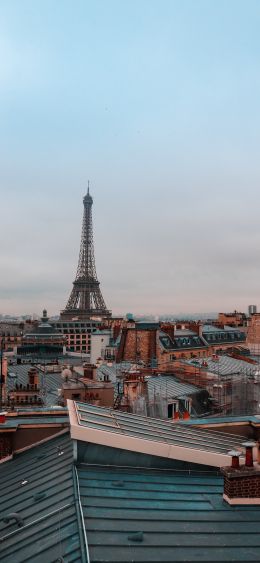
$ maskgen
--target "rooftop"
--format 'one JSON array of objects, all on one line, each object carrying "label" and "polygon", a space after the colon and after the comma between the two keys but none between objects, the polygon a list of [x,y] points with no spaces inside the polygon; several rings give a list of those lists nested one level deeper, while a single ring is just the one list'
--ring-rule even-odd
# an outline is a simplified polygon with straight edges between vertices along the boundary
[{"label": "rooftop", "polygon": [[72,437],[85,442],[102,444],[113,448],[131,450],[157,456],[216,467],[229,464],[230,460],[228,454],[229,449],[239,449],[243,451],[242,443],[247,438],[231,434],[201,429],[196,429],[176,423],[161,420],[82,403],[77,403],[69,400],[68,404]]},{"label": "rooftop", "polygon": [[[62,381],[61,373],[51,373],[39,371],[39,385],[41,389],[41,393],[43,401],[45,406],[49,407],[57,404],[58,400],[58,389],[61,388],[63,380]],[[27,385],[28,381],[28,370],[33,366],[30,364],[19,364],[14,366],[10,366],[8,372],[7,383],[9,392],[15,388],[16,384],[21,385]]]},{"label": "rooftop", "polygon": [[191,384],[182,382],[177,380],[174,376],[170,375],[161,375],[157,376],[147,376],[146,378],[148,382],[148,393],[149,399],[153,398],[156,393],[162,398],[184,398],[201,391],[201,389]]},{"label": "rooftop", "polygon": [[[235,358],[225,355],[221,355],[216,358],[208,358],[192,360],[186,362],[197,367],[204,367],[205,370],[209,372],[215,373],[219,375],[231,375],[237,374],[254,375],[258,371],[259,373],[259,365],[250,363],[245,360],[239,360]],[[202,364],[206,360],[207,365],[205,368]]]},{"label": "rooftop", "polygon": [[222,477],[205,473],[181,472],[109,467],[89,467],[82,464],[78,470],[82,503],[91,561],[97,563],[105,561],[109,563],[151,562],[205,562],[209,563],[234,561],[238,562],[255,561],[260,561],[260,542],[259,537],[260,511],[259,507],[243,507],[231,508],[222,500],[223,484]]},{"label": "rooftop", "polygon": [[[62,561],[80,563],[85,562],[84,544],[81,540],[82,528],[79,513],[78,500],[75,491],[75,477],[73,468],[72,445],[68,432],[58,437],[18,455],[11,461],[1,464],[0,471],[1,515],[0,524],[0,561],[7,563],[18,563],[22,561],[29,561],[33,563],[40,563],[54,561]],[[12,517],[7,524],[2,519],[11,513],[17,513],[22,520],[23,524],[20,528]]]},{"label": "rooftop", "polygon": [[229,325],[224,325],[224,327],[222,328],[217,327],[213,325],[209,325],[205,324],[204,326],[203,324],[203,333],[219,333],[224,331],[231,332],[241,332],[240,328],[228,326]]},{"label": "rooftop", "polygon": [[[4,563],[21,563],[27,561],[31,563],[144,563],[181,563],[258,562],[260,558],[260,542],[259,538],[260,506],[230,506],[223,501],[223,479],[214,467],[210,472],[202,464],[199,470],[192,469],[192,463],[186,471],[173,468],[167,470],[167,460],[170,456],[172,438],[182,440],[193,453],[192,462],[196,458],[196,448],[206,451],[206,461],[212,452],[212,439],[215,449],[239,447],[244,438],[220,432],[184,427],[184,423],[176,425],[97,407],[70,402],[71,432],[73,439],[65,429],[58,435],[17,455],[10,461],[0,464],[0,483],[1,505],[0,528],[0,560]],[[139,447],[138,452],[144,452],[142,460],[149,459],[154,461],[157,454],[162,455],[161,440],[167,442],[168,452],[163,460],[163,468],[159,469],[157,465],[147,468],[145,464],[130,466],[137,456],[134,437],[131,430],[134,426],[135,417],[137,433],[141,429],[145,436],[140,440],[145,444],[154,438],[156,447],[151,451],[148,447],[144,450]],[[115,428],[123,435],[122,448],[128,457],[120,457],[120,467],[113,455],[111,463],[106,456],[110,443],[109,435],[115,436]],[[105,447],[102,442],[99,426],[107,425]],[[75,435],[75,427],[81,425],[88,441],[83,441],[83,434]],[[78,440],[77,447],[73,447],[73,440]],[[165,430],[171,428],[171,437]],[[9,522],[4,521],[9,514]],[[148,425],[146,429],[144,419]]]}]

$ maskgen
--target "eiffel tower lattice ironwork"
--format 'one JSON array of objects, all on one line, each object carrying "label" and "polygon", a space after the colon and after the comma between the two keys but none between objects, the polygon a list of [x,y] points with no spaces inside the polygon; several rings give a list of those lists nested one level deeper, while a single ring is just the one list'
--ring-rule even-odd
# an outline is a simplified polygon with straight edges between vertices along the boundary
[{"label": "eiffel tower lattice ironwork", "polygon": [[62,319],[87,318],[92,316],[107,317],[112,314],[107,308],[99,286],[96,270],[94,254],[93,232],[92,217],[92,210],[93,200],[89,192],[89,182],[87,194],[83,199],[84,208],[82,230],[80,250],[76,276],[69,299],[65,308],[61,313]]}]

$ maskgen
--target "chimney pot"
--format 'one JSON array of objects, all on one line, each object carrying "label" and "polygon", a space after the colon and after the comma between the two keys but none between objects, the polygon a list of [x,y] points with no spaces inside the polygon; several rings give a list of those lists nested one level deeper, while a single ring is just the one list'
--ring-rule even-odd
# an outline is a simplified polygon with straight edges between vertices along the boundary
[{"label": "chimney pot", "polygon": [[236,450],[232,450],[228,452],[228,455],[232,457],[231,466],[231,467],[235,468],[239,468],[239,457],[241,454],[242,453]]},{"label": "chimney pot", "polygon": [[0,423],[2,424],[6,422],[6,412],[0,412]]},{"label": "chimney pot", "polygon": [[256,445],[256,443],[252,441],[248,441],[241,444],[246,448],[245,465],[248,467],[252,467],[253,465],[253,447],[257,446]]}]

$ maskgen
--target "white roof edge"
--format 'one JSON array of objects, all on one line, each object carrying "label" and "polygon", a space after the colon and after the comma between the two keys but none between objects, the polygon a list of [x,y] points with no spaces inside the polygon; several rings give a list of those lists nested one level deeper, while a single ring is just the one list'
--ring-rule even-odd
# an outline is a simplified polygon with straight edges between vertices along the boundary
[{"label": "white roof edge", "polygon": [[95,429],[79,426],[75,407],[72,400],[67,402],[72,403],[73,411],[68,403],[70,416],[71,430],[71,435],[72,439],[78,440],[135,452],[182,461],[216,467],[218,467],[230,465],[230,456],[224,454],[174,445],[136,437]]}]

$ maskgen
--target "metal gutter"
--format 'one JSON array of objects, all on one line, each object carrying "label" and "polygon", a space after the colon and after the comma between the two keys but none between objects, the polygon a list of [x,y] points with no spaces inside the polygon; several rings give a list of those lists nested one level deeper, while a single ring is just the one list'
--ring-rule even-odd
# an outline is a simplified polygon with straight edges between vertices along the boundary
[{"label": "metal gutter", "polygon": [[[80,492],[78,474],[76,466],[74,464],[73,469],[73,477],[75,488],[76,511],[77,511],[78,520],[80,520],[79,532],[80,538],[80,540],[82,535],[81,533],[83,530],[84,542],[85,552],[84,554],[82,549],[82,563],[91,563],[90,558],[88,544],[87,536],[85,526],[85,522],[82,508]],[[82,543],[81,541],[81,545],[82,547]],[[86,553],[86,557],[85,559],[85,555]]]}]

